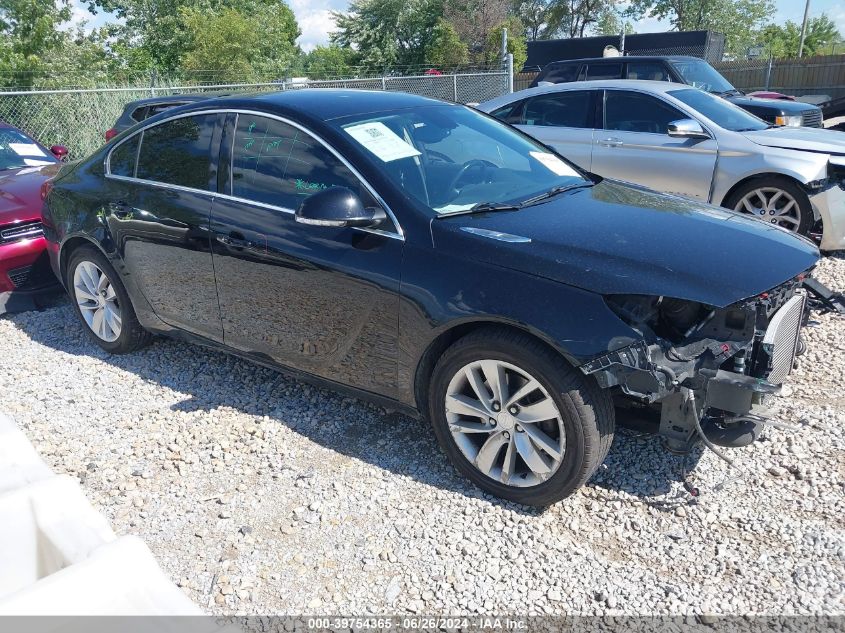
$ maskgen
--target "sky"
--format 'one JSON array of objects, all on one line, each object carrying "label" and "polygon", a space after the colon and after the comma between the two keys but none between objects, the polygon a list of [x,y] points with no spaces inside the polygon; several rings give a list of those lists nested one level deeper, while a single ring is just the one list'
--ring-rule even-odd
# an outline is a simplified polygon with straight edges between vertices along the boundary
[{"label": "sky", "polygon": [[[348,5],[348,0],[287,0],[295,14],[302,32],[298,42],[303,50],[309,51],[319,44],[328,44],[328,35],[334,28],[331,11],[344,11]],[[826,13],[835,22],[840,32],[845,34],[845,2],[841,0],[810,0],[810,17]],[[781,24],[789,20],[800,23],[803,18],[804,0],[775,0],[777,10],[773,22]],[[108,21],[110,16],[103,14],[93,15],[87,11],[82,0],[73,0],[73,25],[85,22],[88,28],[100,26]],[[669,29],[668,23],[651,18],[645,18],[633,24],[637,33],[661,32]]]}]

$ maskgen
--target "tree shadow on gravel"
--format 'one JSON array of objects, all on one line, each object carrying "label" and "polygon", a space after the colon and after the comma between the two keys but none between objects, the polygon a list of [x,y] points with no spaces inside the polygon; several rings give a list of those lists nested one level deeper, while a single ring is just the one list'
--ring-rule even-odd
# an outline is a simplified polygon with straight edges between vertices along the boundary
[{"label": "tree shadow on gravel", "polygon": [[[189,396],[169,408],[175,411],[211,411],[226,407],[248,415],[265,416],[331,450],[366,462],[377,467],[431,486],[495,504],[527,516],[538,516],[544,511],[505,501],[481,492],[455,471],[440,449],[427,423],[330,390],[320,388],[227,354],[196,345],[156,337],[148,348],[126,356],[109,355],[94,344],[77,320],[69,304],[60,302],[48,313],[31,312],[5,316],[36,343],[70,355],[92,357],[155,384]],[[608,457],[588,485],[592,490],[589,495],[607,501],[616,501],[601,491],[630,495],[660,510],[672,511],[681,501],[665,498],[680,477],[683,458],[671,454],[662,448],[657,437],[647,432],[619,429]],[[693,469],[702,453],[695,449],[687,458],[688,469]],[[42,321],[49,314],[54,324],[45,328]],[[624,417],[617,421],[624,426]]]}]

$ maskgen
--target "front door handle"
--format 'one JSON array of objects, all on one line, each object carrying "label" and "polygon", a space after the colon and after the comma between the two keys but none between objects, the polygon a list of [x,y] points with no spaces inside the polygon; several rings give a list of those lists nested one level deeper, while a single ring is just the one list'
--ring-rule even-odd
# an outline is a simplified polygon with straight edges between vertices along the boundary
[{"label": "front door handle", "polygon": [[220,235],[216,236],[216,240],[227,247],[237,249],[253,248],[255,245],[250,241],[244,238],[242,234],[234,232],[227,235]]},{"label": "front door handle", "polygon": [[607,137],[609,138],[602,139],[598,141],[598,144],[605,147],[617,147],[623,145],[623,141],[617,138],[611,137]]}]

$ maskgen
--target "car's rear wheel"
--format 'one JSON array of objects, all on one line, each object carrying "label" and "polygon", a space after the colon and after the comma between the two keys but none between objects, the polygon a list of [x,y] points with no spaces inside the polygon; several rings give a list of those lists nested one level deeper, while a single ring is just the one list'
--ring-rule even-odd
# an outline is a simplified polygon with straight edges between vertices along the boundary
[{"label": "car's rear wheel", "polygon": [[530,337],[509,330],[492,328],[475,332],[461,339],[446,351],[435,367],[430,388],[428,409],[438,442],[459,471],[483,489],[497,496],[528,505],[545,506],[569,495],[585,483],[604,459],[613,439],[614,411],[610,397],[591,379],[581,374],[558,355]]},{"label": "car's rear wheel", "polygon": [[796,183],[780,177],[767,177],[750,181],[733,192],[723,205],[738,212],[746,213],[759,220],[776,225],[805,236],[809,234],[814,222],[812,207],[807,195]]},{"label": "car's rear wheel", "polygon": [[105,257],[93,248],[86,246],[73,251],[69,261],[66,276],[68,289],[77,315],[94,341],[107,351],[117,354],[129,353],[142,347],[150,341],[150,334],[143,329],[138,321],[127,293],[116,272]]}]

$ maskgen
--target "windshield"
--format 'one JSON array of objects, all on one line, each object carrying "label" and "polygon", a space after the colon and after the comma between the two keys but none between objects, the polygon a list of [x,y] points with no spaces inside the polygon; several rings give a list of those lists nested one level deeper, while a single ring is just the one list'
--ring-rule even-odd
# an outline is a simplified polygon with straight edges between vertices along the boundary
[{"label": "windshield", "polygon": [[715,95],[693,89],[682,89],[667,92],[668,94],[694,109],[717,125],[725,129],[738,132],[768,129],[769,125],[765,122],[741,108]]},{"label": "windshield", "polygon": [[54,163],[58,160],[49,155],[31,139],[19,130],[7,128],[0,128],[0,170],[15,169],[28,166],[36,166]]},{"label": "windshield", "polygon": [[720,93],[737,91],[730,83],[711,66],[706,62],[702,60],[676,60],[671,62],[686,84],[709,92]]},{"label": "windshield", "polygon": [[478,205],[516,205],[555,188],[590,183],[576,169],[546,148],[507,126],[467,107],[443,105],[418,108],[343,119],[338,126],[360,145],[378,162],[384,173],[393,183],[422,204],[440,215],[469,210]]}]

